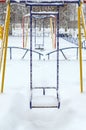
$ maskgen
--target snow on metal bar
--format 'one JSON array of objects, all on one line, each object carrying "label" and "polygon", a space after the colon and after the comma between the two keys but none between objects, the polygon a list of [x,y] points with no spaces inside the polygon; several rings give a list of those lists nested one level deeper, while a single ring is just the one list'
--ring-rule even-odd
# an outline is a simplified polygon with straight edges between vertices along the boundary
[{"label": "snow on metal bar", "polygon": [[[53,2],[51,3],[55,2],[57,3],[58,2],[78,2],[82,0],[27,0],[27,2],[43,2],[47,3],[48,2]],[[20,0],[22,1],[24,0]]]},{"label": "snow on metal bar", "polygon": [[59,13],[57,12],[48,12],[44,11],[40,12],[33,12],[32,10],[31,14],[36,15],[46,15],[44,14],[49,15],[57,15]]},{"label": "snow on metal bar", "polygon": [[77,3],[81,1],[82,1],[82,2],[86,0],[10,0],[10,2],[14,2],[25,3],[63,3],[61,2],[66,3]]},{"label": "snow on metal bar", "polygon": [[31,2],[27,2],[26,5],[28,6],[32,5],[33,6],[63,6],[65,4],[63,3],[58,3],[54,2],[56,3],[53,2],[51,3],[52,2],[48,3],[50,2],[44,3],[40,2],[42,3],[38,2],[40,3],[36,2],[35,4],[35,2],[29,3]]}]

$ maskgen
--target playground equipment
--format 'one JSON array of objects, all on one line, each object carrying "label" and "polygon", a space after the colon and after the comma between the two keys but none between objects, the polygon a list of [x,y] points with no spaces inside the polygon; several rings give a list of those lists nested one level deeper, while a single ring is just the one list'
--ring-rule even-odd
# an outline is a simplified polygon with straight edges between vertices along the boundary
[{"label": "playground equipment", "polygon": [[[49,2],[42,1],[40,0],[39,2],[34,0],[32,1],[29,0],[26,4],[28,6],[30,6],[30,44],[31,44],[30,48],[32,51],[32,15],[37,14],[37,12],[32,12],[32,7],[35,6],[46,6],[44,5],[49,6],[49,5],[54,6],[61,6],[63,4],[74,3],[78,4],[78,34],[79,38],[78,36],[79,42],[79,54],[80,68],[80,92],[83,92],[83,82],[82,78],[83,80],[82,73],[82,50],[81,35],[81,23],[80,19],[81,13],[81,9],[82,1],[80,0],[65,0],[61,1],[63,0],[59,0],[52,2],[54,1],[47,1]],[[57,28],[57,89],[59,86],[59,79],[58,81],[59,77],[59,42],[58,38],[59,40],[59,34],[58,36],[59,32],[59,25]],[[30,108],[34,107],[32,105],[32,52],[30,52],[30,58],[31,56],[30,63],[30,87],[31,93]],[[57,26],[59,23],[60,22],[57,22]],[[85,1],[84,2],[85,4]],[[57,90],[58,92],[58,89]]]},{"label": "playground equipment", "polygon": [[[9,30],[10,16],[10,4],[8,1],[7,4],[6,16],[5,20],[4,29],[2,32],[1,30],[1,41],[2,39],[1,44],[1,51],[0,55],[1,53],[0,58],[1,56],[0,60],[1,72],[1,85],[0,87],[1,91],[0,89],[1,93],[3,93],[4,85],[5,76],[6,64],[7,51],[8,43],[8,38]],[[5,2],[6,2],[5,0],[1,0],[0,2],[4,3]],[[2,26],[1,29],[2,30]]]},{"label": "playground equipment", "polygon": [[0,40],[4,39],[3,38],[3,30],[4,30],[3,26],[0,26]]},{"label": "playground equipment", "polygon": [[[32,58],[32,52],[29,53],[31,53],[30,56],[30,89],[31,93],[30,100],[30,108],[52,108],[56,107],[59,108],[60,107],[60,103],[58,91],[58,74],[57,76],[56,87],[48,87],[50,86],[44,87],[46,86],[40,87],[39,86],[37,87],[33,86],[32,82],[33,78],[33,74],[32,76],[33,72],[32,67],[32,60],[33,56]],[[56,91],[56,96],[57,102],[54,106],[53,104],[51,105],[34,105],[33,102],[34,98],[33,100],[33,90],[36,89],[42,89],[43,91],[43,95],[46,96],[45,92],[46,94],[46,89],[55,89]],[[56,16],[57,28],[57,36],[58,34],[58,27],[59,23],[58,25],[59,19],[59,15],[58,11],[54,12],[33,12],[32,7],[32,5],[30,5],[30,26],[32,27],[32,19],[33,15],[40,15],[38,16],[43,15],[43,16],[47,15],[48,18],[50,15],[55,15]],[[32,50],[32,43],[33,45],[32,40],[32,29],[30,31],[31,36],[30,43],[30,50]],[[58,51],[57,52],[57,61],[56,68],[58,71],[58,65],[59,59],[58,55],[59,57],[58,52]],[[59,49],[59,45],[58,43],[57,45],[57,50]],[[57,38],[57,44],[58,42],[58,40]]]},{"label": "playground equipment", "polygon": [[23,33],[23,48],[26,48],[27,47],[27,43],[29,30],[29,14],[25,15],[24,15],[22,19],[22,23]]},{"label": "playground equipment", "polygon": [[[40,13],[39,15],[35,15],[33,16],[34,20],[35,34],[35,49],[39,49],[43,50],[44,48],[44,44],[46,44],[45,35],[46,31],[44,30],[47,29],[48,31],[48,27],[46,28],[45,29],[45,25],[47,18],[49,20],[50,18],[50,29],[52,42],[52,46],[55,50],[56,46],[56,38],[55,40],[56,34],[56,19],[54,15],[49,15],[47,16],[46,14],[41,16]],[[43,42],[37,41],[37,35],[36,37],[38,30],[37,32],[37,27],[38,23],[37,25],[37,19],[39,23],[40,20],[40,25],[39,34],[41,34],[40,37],[42,37],[42,41]],[[54,19],[54,23],[53,21]]]},{"label": "playground equipment", "polygon": [[[45,43],[44,38],[44,23],[45,15],[44,17],[42,16],[33,16],[34,22],[35,36],[34,37],[35,45],[35,49],[45,50],[44,49],[44,41]],[[43,36],[42,40],[42,44],[41,41],[37,41],[37,37],[42,37],[41,36],[41,34],[43,34],[42,38]],[[38,21],[39,27],[37,27],[37,19]],[[39,32],[38,36],[37,36],[37,32]],[[39,21],[40,21],[40,22],[39,23]],[[40,38],[38,38],[38,39],[39,39]]]},{"label": "playground equipment", "polygon": [[[82,1],[80,0],[54,0],[56,1],[50,0],[47,1],[43,0],[19,0],[19,3],[23,3],[27,4],[25,5],[30,7],[30,108],[52,108],[56,107],[60,108],[60,103],[58,89],[59,91],[59,8],[60,6],[64,6],[66,4],[72,3],[76,3],[78,6],[78,34],[79,42],[78,40],[79,44],[79,53],[80,69],[80,91],[82,94],[83,90],[83,83],[82,66],[82,51],[81,34],[81,19],[80,17],[81,15]],[[45,15],[49,16],[52,15],[56,16],[56,26],[57,24],[56,29],[56,38],[57,44],[56,42],[57,51],[56,56],[57,54],[56,70],[57,74],[56,72],[56,87],[51,87],[51,88],[48,86],[49,87],[44,87],[44,86],[40,88],[35,86],[33,86],[33,70],[32,66],[33,64],[32,47],[33,43],[32,38],[32,20],[33,16],[37,16],[38,15]],[[45,105],[40,106],[36,105],[34,107],[33,102],[33,91],[34,89],[39,90],[37,89],[41,89],[43,90],[43,94],[45,97],[45,93],[46,89],[51,89],[55,89],[56,91],[56,97],[57,101],[56,105],[52,105],[48,106],[49,105],[43,106]],[[6,38],[4,42],[3,41],[4,45],[4,57],[2,71],[2,85],[1,85],[2,87],[1,92],[3,92],[4,80],[3,80],[4,78],[6,62],[6,50],[7,46],[8,32],[9,23],[10,19],[9,21],[10,14],[10,4],[8,1],[6,22],[7,20],[8,22],[5,23],[4,36],[2,36]],[[34,12],[33,9],[34,6],[53,6],[58,7],[56,12],[47,12],[43,11],[39,12]],[[12,0],[9,1],[12,2],[16,2],[18,1]],[[86,1],[84,0],[83,2],[86,3]],[[82,21],[83,23],[84,25],[84,21]]]},{"label": "playground equipment", "polygon": [[[51,32],[52,44],[52,46],[55,50],[56,48],[56,18],[57,17],[53,16],[49,18],[51,19],[50,20]],[[54,17],[54,22],[53,20]]]},{"label": "playground equipment", "polygon": [[[34,7],[32,6],[58,6],[58,7],[63,5],[66,4],[70,3],[74,3],[78,4],[78,27],[79,33],[78,31],[79,39],[79,49],[80,65],[80,91],[83,92],[83,88],[82,73],[82,52],[81,37],[81,30],[80,23],[81,9],[80,11],[81,7],[81,1],[79,0],[65,0],[49,1],[48,2],[41,0],[43,1],[39,0],[41,1],[31,0],[33,1],[29,0],[27,2],[23,1],[20,2],[24,2],[27,6],[30,6],[30,51],[31,49],[30,54],[30,89],[31,93],[30,102],[30,108],[37,107],[42,107],[40,106],[33,106],[32,102],[34,101],[32,101],[33,99],[32,95],[33,91],[33,84],[32,80],[33,82],[32,67],[32,43],[33,45],[32,38],[32,16],[35,15],[43,15],[47,14],[47,15],[51,14],[50,15],[54,13],[51,12],[33,12],[32,8]],[[58,103],[57,102],[58,106],[57,104],[58,109],[60,107],[60,103],[58,94],[59,80],[59,14],[58,16],[59,12],[59,9],[58,12],[58,14],[57,14],[53,14],[56,15],[57,19],[57,90],[56,88],[57,92],[57,101]],[[46,88],[42,87],[41,89],[43,89],[43,95],[45,95],[45,92]],[[40,87],[36,88],[34,89],[39,89],[39,88]],[[57,13],[57,12],[53,12],[56,13]],[[54,105],[53,107],[55,107]],[[49,90],[49,87],[48,88]]]},{"label": "playground equipment", "polygon": [[[46,29],[47,31],[49,27],[45,28],[47,27],[45,27],[46,19],[50,19],[50,30],[49,30],[51,33],[52,44],[52,48],[56,49],[56,19],[54,15],[46,16],[48,15],[42,16],[44,15],[40,16],[42,15],[34,15],[33,18],[33,22],[34,20],[33,24],[35,25],[32,25],[34,29],[33,30],[33,38],[35,46],[35,50],[36,49],[44,50],[44,44],[46,40],[45,39],[45,35],[47,34],[45,30]],[[29,29],[29,20],[30,14],[25,14],[27,15],[23,16],[22,21],[23,35],[23,47],[26,48],[27,46],[28,39]],[[37,38],[40,39],[37,37],[42,37],[42,41],[38,41]]]}]

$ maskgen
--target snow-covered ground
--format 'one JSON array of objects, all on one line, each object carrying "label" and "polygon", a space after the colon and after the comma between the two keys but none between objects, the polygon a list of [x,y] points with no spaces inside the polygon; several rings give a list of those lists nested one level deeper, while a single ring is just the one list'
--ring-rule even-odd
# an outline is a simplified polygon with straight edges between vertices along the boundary
[{"label": "snow-covered ground", "polygon": [[[80,91],[79,70],[79,61],[77,60],[71,60],[71,55],[74,51],[69,50],[71,51],[66,51],[65,53],[70,60],[64,60],[60,55],[60,59],[63,59],[63,60],[60,60],[59,77],[59,93],[61,104],[61,108],[59,109],[55,108],[39,109],[29,109],[29,92],[30,94],[29,87],[29,74],[30,70],[29,66],[30,64],[28,58],[23,60],[16,59],[16,58],[12,60],[7,59],[6,73],[5,80],[4,93],[0,95],[0,130],[81,130],[81,129],[85,130],[86,128],[86,103],[85,105],[86,99],[86,62],[84,59],[83,64],[83,81],[84,91],[81,95]],[[33,85],[46,86],[46,85],[53,86],[51,85],[56,85],[56,74],[55,70],[56,66],[56,62],[53,58],[54,58],[54,54],[52,60],[43,59],[39,61],[40,60],[34,60],[33,65],[33,80]],[[9,37],[9,46],[15,46],[22,47],[22,38],[20,37]],[[60,48],[69,47],[74,47],[76,46],[60,38]],[[47,41],[50,39],[47,39],[45,47],[45,50],[41,52],[45,56],[46,53],[52,50],[53,49],[50,49],[51,45],[52,44]],[[15,57],[17,57],[18,50],[17,49],[16,53]],[[40,95],[39,90],[38,93],[34,93]],[[85,51],[84,53],[83,52],[85,58]],[[49,43],[49,47],[48,45],[47,43]],[[52,94],[51,90],[50,93]]]}]

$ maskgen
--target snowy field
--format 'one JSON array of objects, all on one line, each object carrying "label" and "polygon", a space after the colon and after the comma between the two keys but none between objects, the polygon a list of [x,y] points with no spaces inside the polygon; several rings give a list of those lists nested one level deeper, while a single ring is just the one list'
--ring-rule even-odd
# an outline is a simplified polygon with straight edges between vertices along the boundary
[{"label": "snowy field", "polygon": [[[0,95],[0,130],[82,130],[86,130],[86,103],[85,105],[86,99],[86,70],[85,51],[84,49],[83,56],[84,57],[83,64],[83,79],[84,93],[81,94],[80,91],[79,70],[79,61],[74,58],[75,54],[74,50],[69,49],[71,50],[65,51],[65,55],[67,56],[68,60],[65,60],[63,56],[61,55],[60,54],[60,59],[59,80],[59,93],[61,104],[61,108],[59,109],[55,108],[39,109],[29,109],[29,92],[30,94],[29,87],[29,73],[30,69],[29,66],[30,64],[28,58],[29,58],[27,53],[26,59],[21,60],[17,58],[18,50],[14,53],[14,58],[10,61],[8,57],[6,69],[5,84],[4,93]],[[34,85],[44,86],[49,85],[49,86],[56,85],[55,77],[56,75],[55,71],[56,63],[55,59],[55,54],[53,54],[52,58],[48,61],[45,54],[50,51],[52,51],[51,44],[48,40],[50,40],[46,38],[47,42],[45,46],[45,50],[41,52],[45,56],[40,61],[38,60],[34,60],[33,67],[34,72],[33,76],[34,80]],[[9,37],[9,46],[13,46],[22,47],[22,38],[20,37]],[[60,38],[60,48],[69,47],[74,47],[76,46]],[[34,94],[39,94],[40,96],[39,92]]]}]

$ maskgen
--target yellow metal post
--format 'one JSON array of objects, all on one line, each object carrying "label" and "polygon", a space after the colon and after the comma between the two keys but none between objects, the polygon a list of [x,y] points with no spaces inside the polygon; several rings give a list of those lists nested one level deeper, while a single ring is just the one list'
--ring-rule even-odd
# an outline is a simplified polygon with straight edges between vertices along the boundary
[{"label": "yellow metal post", "polygon": [[10,1],[9,3],[8,1],[7,6],[6,16],[4,29],[3,38],[3,50],[2,59],[1,72],[1,93],[3,93],[4,87],[5,71],[6,69],[6,60],[7,54],[8,40],[9,31],[10,17]]},{"label": "yellow metal post", "polygon": [[[55,41],[56,40],[55,37],[55,33],[54,35],[53,29],[52,18],[50,18],[50,23],[51,33],[52,45],[52,46],[55,50],[56,46]],[[55,26],[55,25],[54,24],[54,26]]]},{"label": "yellow metal post", "polygon": [[24,48],[27,48],[27,44],[28,38],[28,26],[26,32],[27,30],[26,35],[26,37],[24,45]]},{"label": "yellow metal post", "polygon": [[56,16],[54,19],[54,49],[56,49]]},{"label": "yellow metal post", "polygon": [[28,34],[28,30],[27,30],[25,39],[24,44],[24,48],[28,47],[27,46]]},{"label": "yellow metal post", "polygon": [[29,29],[28,30],[29,24],[29,16],[27,20],[28,21],[26,29],[26,32],[24,44],[24,48],[27,48],[28,37]]},{"label": "yellow metal post", "polygon": [[4,39],[3,38],[3,28],[4,27],[0,26],[0,40]]},{"label": "yellow metal post", "polygon": [[52,22],[52,18],[50,18],[50,22],[51,34],[52,44],[52,48],[53,46],[53,29]]},{"label": "yellow metal post", "polygon": [[83,91],[83,77],[82,74],[83,76],[82,71],[82,48],[81,35],[81,30],[80,21],[81,9],[81,5],[79,5],[78,8],[78,37],[79,51],[79,55],[80,69],[80,90],[81,94]]}]

